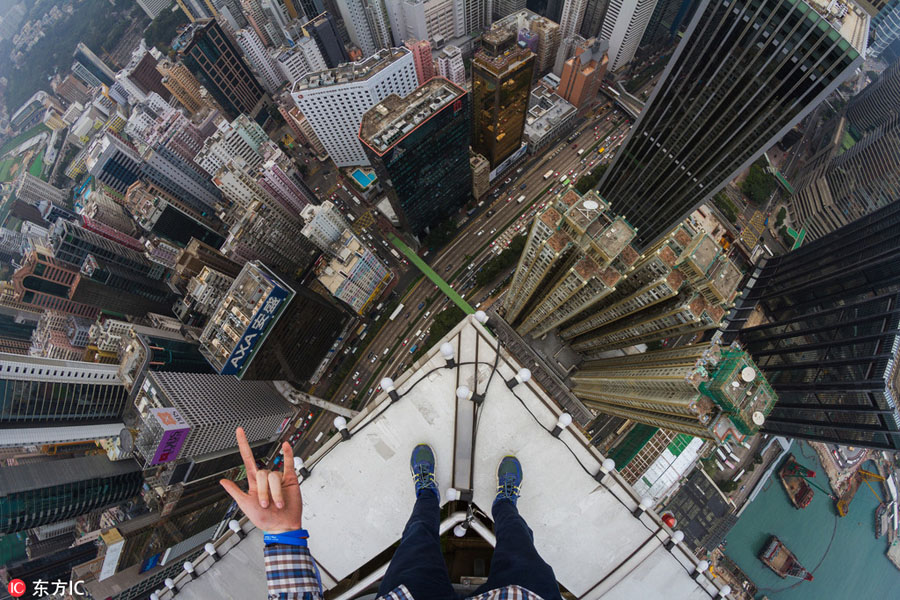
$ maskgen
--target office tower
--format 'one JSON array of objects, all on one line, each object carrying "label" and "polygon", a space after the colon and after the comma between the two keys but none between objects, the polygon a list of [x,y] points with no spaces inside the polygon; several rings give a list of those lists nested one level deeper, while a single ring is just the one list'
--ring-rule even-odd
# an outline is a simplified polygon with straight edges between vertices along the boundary
[{"label": "office tower", "polygon": [[846,113],[847,118],[853,128],[858,132],[871,131],[888,120],[893,116],[900,114],[900,102],[896,99],[900,98],[900,61],[895,61],[884,71],[858,94],[851,99],[847,106]]},{"label": "office tower", "polygon": [[71,69],[72,75],[74,76],[86,86],[90,88],[99,88],[104,84],[86,67],[77,60],[73,62]]},{"label": "office tower", "polygon": [[[771,434],[845,445],[900,450],[900,418],[896,402],[900,307],[900,203],[894,202],[787,254],[767,260],[756,268],[747,291],[722,337],[727,343],[736,338],[756,361],[780,397],[763,430]],[[748,327],[748,317],[762,311],[762,324]]]},{"label": "office tower", "polygon": [[279,432],[283,421],[297,411],[268,381],[241,381],[229,375],[163,372],[148,372],[134,402],[142,420],[134,447],[136,460],[145,468],[175,462],[182,462],[205,455],[235,448],[234,429],[241,425],[252,445],[273,441]]},{"label": "office tower", "polygon": [[128,80],[135,85],[145,94],[154,92],[165,100],[169,99],[170,93],[162,83],[162,75],[157,69],[158,62],[155,56],[147,50],[143,40],[132,56],[128,64],[123,71]]},{"label": "office tower", "polygon": [[215,21],[210,19],[198,21],[188,26],[173,42],[173,47],[184,64],[205,87],[227,114],[234,118],[243,112],[255,118],[262,106],[265,94],[264,90],[256,80],[238,49],[225,34]]},{"label": "office tower", "polygon": [[572,375],[575,395],[588,406],[604,413],[630,419],[645,424],[722,442],[730,436],[739,440],[756,433],[772,410],[778,398],[764,375],[748,353],[737,347],[722,347],[715,344],[702,343],[669,350],[650,351],[635,355],[587,361]]},{"label": "office tower", "polygon": [[612,0],[608,6],[600,34],[601,38],[609,41],[610,70],[615,71],[626,65],[633,59],[656,4],[656,0]]},{"label": "office tower", "polygon": [[[315,153],[320,161],[324,161],[328,156],[327,151],[309,122],[296,106],[288,106],[280,104],[279,109],[287,124],[298,138],[308,144]],[[311,202],[316,202],[318,198],[312,197]]]},{"label": "office tower", "polygon": [[241,265],[230,259],[213,247],[197,239],[192,239],[180,253],[178,257],[174,268],[175,276],[184,282],[199,274],[203,267],[207,266],[232,278],[236,277],[241,271]]},{"label": "office tower", "polygon": [[236,32],[235,36],[239,45],[251,66],[258,76],[260,81],[268,93],[273,93],[283,84],[280,71],[257,34],[253,29],[243,29]]},{"label": "office tower", "polygon": [[5,467],[0,470],[0,532],[8,534],[38,526],[61,521],[124,501],[138,494],[143,482],[140,469],[137,464],[130,460],[114,462],[102,455],[47,461],[39,463]]},{"label": "office tower", "polygon": [[505,166],[504,161],[515,156],[521,145],[534,67],[534,54],[529,50],[517,46],[516,31],[506,28],[498,28],[485,33],[482,40],[482,47],[476,54],[472,62],[474,127],[472,137],[472,149],[489,160],[492,171]]},{"label": "office tower", "polygon": [[201,213],[212,214],[215,208],[221,201],[221,195],[202,170],[192,162],[189,162],[165,146],[159,144],[156,148],[150,149],[144,155],[145,161],[140,170],[142,179],[179,198]]},{"label": "office tower", "polygon": [[201,326],[206,323],[232,285],[234,278],[204,265],[199,273],[188,280],[185,289],[185,294],[173,309],[177,317],[183,322]]},{"label": "office tower", "polygon": [[264,159],[262,153],[266,145],[271,143],[267,134],[256,122],[250,119],[245,115],[241,115],[230,122],[223,120],[219,122],[215,133],[206,139],[201,149],[195,157],[195,162],[207,173],[214,176],[227,162],[239,158],[245,161],[249,166],[254,168],[262,164]]},{"label": "office tower", "polygon": [[277,67],[281,70],[284,81],[290,84],[309,73],[324,70],[328,68],[324,58],[314,40],[306,35],[299,38],[291,48],[282,49],[273,53]]},{"label": "office tower", "polygon": [[84,105],[90,103],[91,98],[90,89],[71,74],[68,74],[60,81],[55,90],[58,95],[66,100],[71,104],[78,103]]},{"label": "office tower", "polygon": [[614,290],[615,285],[636,257],[628,245],[636,233],[625,220],[610,213],[608,204],[591,191],[583,197],[571,188],[552,199],[547,207],[535,219],[502,306],[504,318],[523,335],[543,321],[563,321],[580,312]]},{"label": "office tower", "polygon": [[210,0],[176,0],[178,5],[192,23],[202,20],[218,17],[217,10]]},{"label": "office tower", "polygon": [[162,76],[161,83],[184,108],[191,114],[198,113],[203,107],[208,107],[209,103],[201,92],[201,84],[181,62],[172,62],[168,60],[161,60],[156,67]]},{"label": "office tower", "polygon": [[554,68],[554,73],[560,73],[562,69],[563,64],[570,56],[576,37],[581,29],[586,7],[588,0],[565,0],[559,20],[560,27],[559,31],[560,41],[560,46],[558,51]]},{"label": "office tower", "polygon": [[436,61],[437,67],[437,75],[452,82],[463,89],[467,89],[466,84],[466,75],[464,63],[460,49],[456,46],[448,45],[443,48],[439,54]]},{"label": "office tower", "polygon": [[536,56],[535,71],[538,76],[545,74],[551,70],[554,64],[561,43],[560,32],[560,25],[550,19],[533,15],[527,19],[529,28],[532,33],[536,33],[538,37],[538,48],[536,52]]},{"label": "office tower", "polygon": [[219,373],[249,380],[260,379],[266,380],[285,379],[295,382],[305,382],[314,375],[348,323],[350,316],[304,286],[292,287],[259,262],[247,262],[200,336],[201,350],[215,370]]},{"label": "office tower", "polygon": [[[258,171],[258,183],[273,198],[290,211],[299,215],[305,206],[318,201],[313,191],[298,177],[292,177],[278,164],[272,160],[268,160]],[[287,167],[290,163],[282,163]]]},{"label": "office tower", "polygon": [[330,13],[322,12],[305,24],[303,28],[307,35],[316,42],[328,68],[332,69],[343,63],[348,62],[350,59],[344,46],[334,18]]},{"label": "office tower", "polygon": [[450,0],[398,0],[396,9],[400,23],[396,26],[400,29],[399,37],[403,40],[430,40],[440,42],[454,39],[465,35],[465,29],[461,3]]},{"label": "office tower", "polygon": [[3,383],[1,396],[3,409],[0,413],[0,429],[3,433],[2,445],[24,445],[49,441],[69,441],[91,439],[91,433],[96,433],[96,426],[109,425],[120,427],[128,396],[117,373],[118,366],[15,355],[3,353],[0,357],[0,377]]},{"label": "office tower", "polygon": [[609,0],[587,0],[581,24],[577,33],[585,39],[598,37],[605,17]]},{"label": "office tower", "polygon": [[658,0],[649,20],[643,36],[639,45],[640,49],[652,49],[672,42],[682,24],[690,19],[697,4],[692,0]]},{"label": "office tower", "polygon": [[[778,140],[851,74],[862,60],[857,47],[865,36],[846,39],[805,2],[794,5],[786,12],[780,12],[782,5],[768,0],[758,7],[741,0],[734,0],[726,4],[709,2],[697,11],[689,34],[684,37],[620,152],[615,157],[597,190],[638,229],[637,245],[650,246],[701,203],[706,201]],[[743,27],[729,43],[716,41],[736,23],[746,20],[768,25]],[[863,31],[853,25],[858,15],[852,9],[845,17],[841,31]],[[777,59],[779,69],[771,75],[767,66]],[[800,54],[811,43],[811,53]],[[788,39],[791,45],[775,46]],[[750,54],[743,54],[745,48],[753,49]]]},{"label": "office tower", "polygon": [[103,84],[110,86],[115,82],[115,73],[93,52],[84,44],[79,42],[73,54],[75,60],[78,62]]},{"label": "office tower", "polygon": [[302,212],[302,217],[305,223],[302,234],[320,249],[329,254],[345,230],[350,229],[350,225],[339,211],[331,202],[327,200],[316,206],[311,205],[304,208]]},{"label": "office tower", "polygon": [[343,232],[340,240],[332,247],[330,260],[321,262],[317,268],[317,280],[336,298],[344,302],[359,315],[364,315],[367,310],[373,306],[392,278],[392,272],[384,266],[376,255],[369,249],[348,229]]},{"label": "office tower", "polygon": [[170,194],[158,186],[146,181],[138,181],[128,188],[125,197],[125,205],[139,226],[145,231],[172,241],[180,245],[186,244],[193,238],[218,247],[224,241],[226,233],[221,222],[215,214],[209,211],[201,211]]},{"label": "office tower", "polygon": [[470,111],[467,92],[446,80],[434,78],[404,98],[392,94],[363,115],[359,137],[380,180],[392,182],[387,188],[391,204],[403,227],[417,236],[456,214],[469,198],[470,187],[469,170]]},{"label": "office tower", "polygon": [[858,5],[871,16],[871,20],[869,32],[870,38],[869,50],[874,57],[878,57],[893,43],[900,38],[900,0],[877,0],[873,2],[863,2]]},{"label": "office tower", "polygon": [[263,11],[260,0],[242,0],[241,3],[244,14],[251,28],[255,31],[261,42],[267,46],[272,46],[280,43],[280,39],[273,39],[268,15]]},{"label": "office tower", "polygon": [[581,112],[587,111],[596,99],[602,80],[606,73],[608,62],[607,52],[608,46],[607,42],[595,39],[591,39],[576,47],[574,56],[565,62],[557,92]]},{"label": "office tower", "polygon": [[412,54],[419,87],[434,76],[434,63],[431,52],[431,44],[426,40],[407,39],[404,44],[409,49]]},{"label": "office tower", "polygon": [[526,9],[526,4],[525,0],[497,0],[493,10],[494,18],[501,19],[515,12]]},{"label": "office tower", "polygon": [[89,146],[86,158],[86,167],[95,180],[108,186],[123,195],[128,186],[135,182],[140,176],[142,159],[137,149],[118,135],[108,131]]},{"label": "office tower", "polygon": [[463,13],[465,32],[470,33],[482,30],[489,26],[492,20],[492,16],[489,12],[488,7],[492,4],[483,0],[461,0]]},{"label": "office tower", "polygon": [[576,108],[550,88],[544,85],[538,85],[532,91],[529,103],[528,118],[525,127],[523,136],[528,145],[528,153],[533,155],[553,143],[573,129],[577,115]]},{"label": "office tower", "polygon": [[390,23],[383,0],[365,0],[365,11],[374,44],[376,48],[388,48],[393,46],[390,28]]},{"label": "office tower", "polygon": [[403,98],[418,86],[412,53],[407,48],[382,49],[376,54],[363,60],[318,73],[311,74],[294,83],[291,95],[299,109],[309,122],[337,167],[370,164],[358,138],[359,127],[364,113],[392,93]]},{"label": "office tower", "polygon": [[138,0],[138,4],[144,11],[150,19],[155,19],[166,10],[170,8],[172,3],[168,0]]},{"label": "office tower", "polygon": [[94,318],[99,312],[99,307],[82,301],[74,301],[71,297],[80,278],[78,269],[32,250],[26,254],[22,265],[11,277],[10,281],[12,298],[28,307],[42,311],[46,309],[53,309],[69,314]]},{"label": "office tower", "polygon": [[59,220],[51,231],[50,241],[54,257],[79,269],[83,268],[85,260],[89,255],[101,260],[117,265],[122,269],[157,281],[164,278],[166,270],[161,266],[153,264],[138,252],[107,239],[76,224],[70,222]]},{"label": "office tower", "polygon": [[892,116],[865,136],[848,150],[840,153],[842,140],[834,140],[832,158],[810,174],[806,183],[790,198],[789,213],[796,226],[806,228],[806,241],[817,239],[882,207],[898,201],[898,189],[897,182],[900,177],[900,113]]},{"label": "office tower", "polygon": [[69,195],[67,191],[55,187],[39,178],[32,175],[27,171],[24,171],[18,181],[15,193],[17,199],[35,206],[39,205],[42,201],[46,200],[56,205],[64,206],[68,203]]},{"label": "office tower", "polygon": [[139,230],[125,207],[116,201],[112,196],[102,189],[98,188],[86,193],[84,199],[84,206],[82,210],[82,217],[101,223],[131,237],[139,235]]}]

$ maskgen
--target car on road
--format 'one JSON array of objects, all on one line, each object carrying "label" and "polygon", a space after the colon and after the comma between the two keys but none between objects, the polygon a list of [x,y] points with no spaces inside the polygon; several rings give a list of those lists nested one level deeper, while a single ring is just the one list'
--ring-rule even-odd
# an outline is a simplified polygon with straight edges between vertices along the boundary
[{"label": "car on road", "polygon": [[410,338],[407,338],[402,341],[401,345],[404,346],[408,343],[409,339]]},{"label": "car on road", "polygon": [[423,301],[418,305],[417,309],[420,310],[425,307],[425,302]]},{"label": "car on road", "polygon": [[522,190],[526,189],[527,185],[527,183],[522,183],[519,187],[520,190]]},{"label": "car on road", "polygon": [[290,436],[289,441],[290,445],[292,446],[296,444],[302,436],[303,432],[302,431],[298,431],[296,432]]}]

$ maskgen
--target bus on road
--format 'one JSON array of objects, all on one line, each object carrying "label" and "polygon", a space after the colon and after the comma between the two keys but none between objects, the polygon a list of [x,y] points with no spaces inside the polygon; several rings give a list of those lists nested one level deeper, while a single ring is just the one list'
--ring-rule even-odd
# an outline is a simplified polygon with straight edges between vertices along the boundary
[{"label": "bus on road", "polygon": [[396,317],[400,314],[404,307],[402,303],[397,306],[397,307],[390,316],[389,319],[391,321],[395,320]]},{"label": "bus on road", "polygon": [[579,156],[583,155],[584,151],[585,151],[584,148],[582,148],[578,150],[577,155]]},{"label": "bus on road", "polygon": [[564,183],[568,180],[568,176],[564,174],[564,175],[561,176],[559,180],[560,183]]},{"label": "bus on road", "polygon": [[521,204],[525,199],[526,197],[525,195],[521,195],[516,199],[517,204]]},{"label": "bus on road", "polygon": [[546,180],[552,177],[553,173],[554,173],[553,169],[549,169],[543,176],[543,179]]}]

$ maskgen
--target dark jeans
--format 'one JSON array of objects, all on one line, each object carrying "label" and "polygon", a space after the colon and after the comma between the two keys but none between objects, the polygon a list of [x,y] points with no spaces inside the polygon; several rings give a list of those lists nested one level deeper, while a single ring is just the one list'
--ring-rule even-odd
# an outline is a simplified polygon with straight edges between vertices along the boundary
[{"label": "dark jeans", "polygon": [[[452,587],[440,547],[439,532],[440,517],[438,498],[433,494],[424,491],[417,500],[398,547],[379,588],[379,597],[404,584],[416,600],[454,600],[458,597]],[[552,568],[540,556],[533,545],[533,533],[519,514],[515,505],[508,501],[495,502],[492,508],[497,541],[487,582],[476,591],[475,595],[494,589],[517,584],[546,600],[562,600]]]}]

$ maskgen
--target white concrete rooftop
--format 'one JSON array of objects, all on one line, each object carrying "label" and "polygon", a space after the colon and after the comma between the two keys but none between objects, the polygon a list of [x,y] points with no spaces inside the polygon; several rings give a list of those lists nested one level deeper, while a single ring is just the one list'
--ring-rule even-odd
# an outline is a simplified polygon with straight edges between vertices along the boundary
[{"label": "white concrete rooftop", "polygon": [[[383,391],[349,423],[350,440],[336,435],[305,462],[312,474],[300,484],[304,502],[304,525],[310,532],[310,548],[319,565],[325,587],[330,589],[398,541],[415,499],[408,466],[410,452],[417,443],[430,443],[437,457],[436,476],[446,505],[448,488],[472,489],[477,516],[469,528],[493,544],[489,514],[496,487],[496,464],[505,454],[517,455],[525,473],[518,509],[534,532],[536,548],[554,570],[560,584],[579,599],[704,599],[720,597],[719,583],[708,578],[708,573],[696,575],[697,559],[677,545],[668,550],[666,544],[672,534],[652,509],[633,516],[641,498],[614,471],[595,480],[604,459],[574,425],[564,429],[557,440],[550,433],[562,411],[532,379],[509,390],[506,384],[521,369],[520,364],[501,347],[488,329],[469,316],[442,340],[453,345],[457,365],[448,369],[437,344],[394,383],[400,398],[395,402]],[[229,530],[216,543],[225,556],[215,564],[206,554],[194,564],[198,574],[192,582],[183,574],[176,579],[182,598],[258,598],[265,588],[262,549],[257,531],[241,543]],[[475,405],[470,398],[457,399],[457,387],[464,386],[485,396],[476,420]],[[384,572],[385,564],[369,578],[336,598],[353,598]],[[460,503],[441,528],[444,532],[465,517],[465,506]],[[160,600],[173,597],[168,591],[160,591]]]}]

